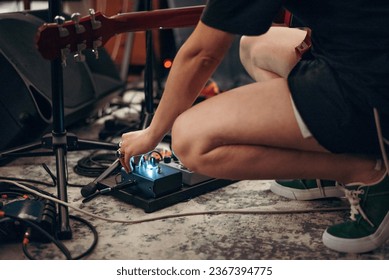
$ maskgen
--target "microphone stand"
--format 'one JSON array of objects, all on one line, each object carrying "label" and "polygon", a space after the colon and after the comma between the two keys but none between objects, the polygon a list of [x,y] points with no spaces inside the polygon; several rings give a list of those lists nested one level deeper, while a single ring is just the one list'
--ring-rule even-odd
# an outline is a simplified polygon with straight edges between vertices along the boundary
[{"label": "microphone stand", "polygon": [[[0,153],[0,159],[2,160],[8,157],[14,157],[27,156],[25,157],[55,155],[56,163],[57,189],[58,197],[61,201],[68,202],[67,189],[66,155],[68,151],[90,149],[98,149],[117,150],[118,146],[117,144],[86,140],[81,140],[72,134],[68,134],[65,128],[64,99],[64,94],[63,67],[61,57],[51,61],[51,71],[52,113],[52,130],[51,135],[45,135],[40,142],[33,143],[10,149]],[[152,31],[148,30],[146,35],[147,55],[145,71],[145,97],[146,111],[143,120],[143,128],[147,127],[150,123],[154,113],[153,88],[153,50]],[[58,205],[58,223],[57,235],[59,239],[72,239],[72,234],[69,219],[69,214],[68,207],[62,205]],[[48,12],[49,22],[55,22],[55,17],[62,14],[62,0],[48,0]],[[146,0],[146,10],[151,10],[152,0]],[[30,152],[38,148],[51,149],[47,153],[46,151]]]},{"label": "microphone stand", "polygon": [[[146,30],[145,37],[146,35],[146,51],[145,74],[144,80],[145,102],[145,110],[142,123],[140,129],[144,129],[149,126],[153,117],[154,113],[154,107],[153,92],[154,94],[153,81],[154,80],[153,73],[154,58],[153,47],[153,43],[152,30]],[[145,11],[152,11],[152,0],[145,0]]]},{"label": "microphone stand", "polygon": [[[67,141],[66,130],[64,124],[64,101],[63,78],[62,60],[59,57],[51,62],[51,82],[53,114],[53,127],[52,132],[53,150],[56,160],[57,188],[58,198],[66,203],[68,200],[67,193],[66,164]],[[59,239],[72,239],[72,233],[69,221],[69,215],[68,208],[62,205],[58,205],[58,235]],[[62,12],[62,0],[49,0],[49,18],[51,22],[54,22],[54,18]]]}]

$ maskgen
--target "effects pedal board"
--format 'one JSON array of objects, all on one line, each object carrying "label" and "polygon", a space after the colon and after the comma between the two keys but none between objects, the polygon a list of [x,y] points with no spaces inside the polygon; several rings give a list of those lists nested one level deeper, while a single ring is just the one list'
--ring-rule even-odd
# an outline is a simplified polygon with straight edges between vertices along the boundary
[{"label": "effects pedal board", "polygon": [[[183,166],[180,162],[174,161],[157,163],[152,160],[141,163],[136,165],[131,173],[127,173],[122,169],[119,175],[108,177],[98,183],[98,189],[110,188],[114,189],[110,194],[118,199],[143,209],[147,214],[175,204],[184,201],[188,200],[200,195],[220,188],[231,184],[234,181],[228,180],[216,179],[192,172]],[[128,187],[115,189],[115,185],[126,183],[126,181],[135,181],[136,183]]]}]

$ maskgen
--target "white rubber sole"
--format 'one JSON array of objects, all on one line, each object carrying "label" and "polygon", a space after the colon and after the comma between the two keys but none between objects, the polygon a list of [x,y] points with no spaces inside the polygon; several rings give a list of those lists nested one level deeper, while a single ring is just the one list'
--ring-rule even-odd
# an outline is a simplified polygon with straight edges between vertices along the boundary
[{"label": "white rubber sole", "polygon": [[304,189],[297,189],[283,186],[274,181],[270,186],[270,190],[274,193],[292,200],[311,200],[327,198],[344,197],[344,192],[340,189],[334,186],[328,186],[321,188],[323,189],[318,188]]},{"label": "white rubber sole", "polygon": [[342,238],[336,237],[328,233],[327,230],[323,233],[322,240],[324,245],[329,248],[336,251],[340,252],[349,253],[364,253],[372,251],[379,247],[389,239],[389,213],[387,213],[384,219],[381,223],[379,227],[374,234],[362,238],[352,239]]}]

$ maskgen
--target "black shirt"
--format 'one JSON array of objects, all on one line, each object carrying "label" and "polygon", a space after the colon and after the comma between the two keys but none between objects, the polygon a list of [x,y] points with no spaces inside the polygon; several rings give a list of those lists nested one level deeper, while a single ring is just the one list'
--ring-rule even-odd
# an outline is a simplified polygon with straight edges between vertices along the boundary
[{"label": "black shirt", "polygon": [[243,35],[260,35],[266,32],[270,27],[274,18],[282,7],[286,8],[307,27],[312,30],[313,56],[323,60],[335,70],[340,81],[345,84],[345,89],[353,92],[354,97],[362,103],[367,101],[371,106],[377,107],[382,111],[389,113],[389,0],[255,0],[238,0],[234,1],[218,0],[209,0],[201,20],[207,25],[231,33]]}]

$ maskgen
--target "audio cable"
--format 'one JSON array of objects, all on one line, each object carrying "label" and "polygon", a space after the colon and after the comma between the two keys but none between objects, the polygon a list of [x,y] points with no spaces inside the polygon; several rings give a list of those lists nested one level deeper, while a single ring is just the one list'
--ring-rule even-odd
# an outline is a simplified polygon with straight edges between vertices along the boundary
[{"label": "audio cable", "polygon": [[[89,212],[75,206],[67,202],[45,195],[33,190],[30,190],[33,193],[44,198],[49,199],[56,203],[60,204],[64,206],[91,217],[109,222],[121,223],[126,224],[137,224],[147,222],[190,216],[205,215],[237,214],[240,215],[264,215],[287,214],[300,214],[304,213],[327,212],[345,211],[349,210],[349,206],[345,206],[324,208],[295,209],[277,210],[249,209],[220,210],[201,211],[193,212],[188,212],[173,214],[163,215],[155,217],[148,218],[135,220],[127,220],[113,219],[100,216]],[[29,188],[17,182],[10,181],[8,182],[18,186],[24,189],[29,191]]]}]

